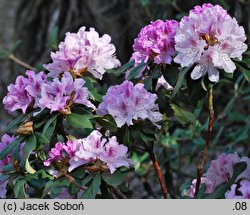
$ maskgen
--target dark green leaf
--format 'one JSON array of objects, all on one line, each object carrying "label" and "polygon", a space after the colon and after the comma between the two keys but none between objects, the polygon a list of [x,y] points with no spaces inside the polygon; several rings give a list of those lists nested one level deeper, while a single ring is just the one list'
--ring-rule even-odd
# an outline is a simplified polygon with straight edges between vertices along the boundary
[{"label": "dark green leaf", "polygon": [[137,77],[140,72],[141,72],[144,67],[146,67],[147,63],[141,62],[143,63],[141,63],[137,66],[130,70],[128,77],[128,80],[131,80]]},{"label": "dark green leaf", "polygon": [[5,147],[0,153],[0,160],[1,160],[13,150],[14,148],[15,147],[19,144],[25,139],[23,138],[25,137],[21,136],[19,137],[14,141]]},{"label": "dark green leaf", "polygon": [[88,184],[93,178],[94,176],[94,174],[90,174],[82,180],[81,185],[84,186]]},{"label": "dark green leaf", "polygon": [[92,181],[92,182],[88,188],[83,194],[81,198],[88,199],[94,199],[96,195],[100,188],[101,182],[101,177],[99,173],[97,173],[94,177]]},{"label": "dark green leaf", "polygon": [[14,120],[7,126],[6,131],[9,132],[14,128],[17,127],[17,124],[22,123],[25,119],[27,116],[27,114],[21,114],[19,117]]},{"label": "dark green leaf", "polygon": [[82,129],[87,128],[88,128],[92,129],[93,127],[91,122],[90,121],[91,118],[93,118],[93,115],[81,115],[73,113],[72,113],[68,116],[67,120],[70,125],[75,129],[84,128]]},{"label": "dark green leaf", "polygon": [[133,67],[134,65],[134,61],[129,61],[129,62],[125,64],[118,69],[111,69],[106,71],[106,72],[115,76],[118,76],[122,74],[128,70],[128,69]]},{"label": "dark green leaf", "polygon": [[[193,80],[189,77],[188,79],[187,77],[187,83],[189,91],[189,100],[193,105],[195,108],[199,108],[202,107],[203,103],[204,103],[207,92],[205,91],[203,86],[202,85],[202,78],[198,80]],[[205,83],[204,84],[205,86]]]},{"label": "dark green leaf", "polygon": [[178,69],[176,65],[166,65],[165,69],[162,73],[166,81],[172,86],[174,86],[177,80],[180,75],[180,71]]},{"label": "dark green leaf", "polygon": [[122,184],[125,179],[125,176],[127,175],[120,173],[122,172],[116,171],[112,174],[110,172],[106,172],[102,173],[102,179],[108,184],[115,187],[121,184]]},{"label": "dark green leaf", "polygon": [[70,195],[75,195],[80,189],[73,184],[71,183],[68,188]]},{"label": "dark green leaf", "polygon": [[20,46],[22,42],[21,40],[17,40],[13,46],[11,48],[10,53],[14,53]]},{"label": "dark green leaf", "polygon": [[131,138],[130,131],[126,126],[124,129],[124,131],[122,140],[122,144],[125,145],[130,149],[132,148],[132,142],[130,136]]},{"label": "dark green leaf", "polygon": [[241,64],[237,62],[235,62],[237,66],[243,73],[248,82],[250,82],[250,69],[247,65],[245,66],[244,66]]},{"label": "dark green leaf", "polygon": [[26,194],[25,189],[26,181],[23,179],[18,179],[15,184],[14,189],[14,193],[16,198],[21,199],[25,199],[27,197]]},{"label": "dark green leaf", "polygon": [[174,113],[175,116],[180,123],[185,125],[186,124],[191,123],[195,123],[196,119],[193,113],[186,111],[174,104],[171,104],[171,108],[173,109]]},{"label": "dark green leaf", "polygon": [[32,151],[36,148],[37,144],[37,140],[35,135],[33,134],[24,142],[26,142],[23,148],[23,155],[22,160],[20,165],[22,166],[26,165],[25,166],[26,171],[32,174],[36,172],[35,171],[30,165],[29,161],[29,157]]},{"label": "dark green leaf", "polygon": [[49,192],[57,187],[68,187],[70,183],[67,179],[63,178],[62,179],[52,180],[54,181],[49,181],[45,186],[43,191],[42,198],[44,198]]},{"label": "dark green leaf", "polygon": [[5,51],[1,51],[0,54],[0,59],[3,59],[8,58],[9,54],[9,53]]},{"label": "dark green leaf", "polygon": [[206,184],[201,184],[201,186],[198,193],[197,198],[199,199],[203,199],[205,197],[205,193],[207,188]]},{"label": "dark green leaf", "polygon": [[56,124],[56,120],[58,116],[58,115],[59,114],[55,115],[48,120],[43,129],[43,133],[42,131],[43,135],[44,135],[48,138],[50,138],[50,137],[54,131]]},{"label": "dark green leaf", "polygon": [[58,41],[58,34],[59,30],[58,27],[54,27],[51,33],[48,44],[50,48],[55,49],[57,49]]},{"label": "dark green leaf", "polygon": [[231,187],[231,184],[233,184],[237,178],[242,172],[246,170],[247,166],[247,163],[245,162],[240,162],[235,164],[233,169],[234,169],[233,175],[229,182],[230,184]]},{"label": "dark green leaf", "polygon": [[38,132],[36,132],[34,133],[37,139],[39,145],[43,146],[49,143],[49,139],[44,135]]},{"label": "dark green leaf", "polygon": [[192,67],[186,67],[182,69],[181,70],[178,77],[176,84],[174,88],[174,90],[171,97],[171,100],[174,99],[174,98],[177,94],[181,88],[182,85],[184,80],[187,73],[190,69]]},{"label": "dark green leaf", "polygon": [[95,121],[97,122],[106,129],[110,131],[111,132],[116,132],[117,130],[117,125],[114,119],[111,115],[106,115],[102,117],[100,116],[95,117]]}]

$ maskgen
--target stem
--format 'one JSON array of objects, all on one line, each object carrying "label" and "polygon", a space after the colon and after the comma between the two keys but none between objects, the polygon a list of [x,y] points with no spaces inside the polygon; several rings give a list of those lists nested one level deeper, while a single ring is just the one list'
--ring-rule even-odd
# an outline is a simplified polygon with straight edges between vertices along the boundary
[{"label": "stem", "polygon": [[209,86],[208,97],[208,103],[209,117],[209,121],[207,135],[206,139],[205,148],[202,154],[202,157],[200,162],[197,167],[197,179],[195,193],[195,197],[198,193],[200,188],[201,182],[201,178],[203,174],[204,166],[205,166],[208,155],[208,153],[210,142],[212,131],[213,124],[214,120],[214,116],[213,101],[213,90],[212,86],[213,85]]},{"label": "stem", "polygon": [[148,152],[152,161],[157,174],[158,179],[160,183],[162,191],[164,198],[164,199],[168,199],[168,193],[166,184],[159,164],[155,154],[153,151],[153,149],[148,149]]},{"label": "stem", "polygon": [[114,187],[110,185],[107,185],[108,188],[117,198],[122,199],[127,199],[127,198],[124,194]]},{"label": "stem", "polygon": [[68,180],[70,182],[76,186],[78,188],[82,190],[86,190],[88,188],[84,186],[85,187],[83,187],[76,183],[75,179],[71,176],[66,173],[63,173],[63,174]]},{"label": "stem", "polygon": [[8,56],[9,58],[10,59],[16,63],[30,70],[36,71],[37,70],[34,66],[33,68],[32,66],[17,58],[14,54],[11,54]]}]

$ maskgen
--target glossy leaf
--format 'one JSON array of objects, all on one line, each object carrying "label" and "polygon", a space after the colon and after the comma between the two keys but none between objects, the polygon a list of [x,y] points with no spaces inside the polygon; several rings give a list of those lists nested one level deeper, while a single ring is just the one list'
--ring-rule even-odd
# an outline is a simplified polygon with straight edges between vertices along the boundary
[{"label": "glossy leaf", "polygon": [[91,117],[92,118],[94,117],[91,115],[83,115],[72,113],[68,116],[67,120],[70,125],[75,129],[77,129],[82,128],[82,129],[86,128],[90,128],[92,129],[93,127],[91,122],[90,121]]}]

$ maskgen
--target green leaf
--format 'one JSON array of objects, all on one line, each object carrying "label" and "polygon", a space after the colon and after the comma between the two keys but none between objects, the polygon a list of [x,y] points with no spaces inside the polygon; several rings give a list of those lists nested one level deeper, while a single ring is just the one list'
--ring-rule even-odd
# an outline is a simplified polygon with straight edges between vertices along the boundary
[{"label": "green leaf", "polygon": [[250,82],[250,70],[248,66],[246,66],[248,65],[244,66],[238,62],[235,62],[237,66],[243,73],[248,82]]},{"label": "green leaf", "polygon": [[63,179],[56,179],[52,181],[50,181],[45,185],[41,199],[42,198],[43,198],[52,190],[59,187],[68,187],[70,183],[66,178],[61,178]]},{"label": "green leaf", "polygon": [[91,118],[93,118],[93,115],[82,115],[74,113],[72,113],[68,116],[67,120],[70,125],[75,129],[83,128],[82,129],[88,128],[92,129],[93,127],[91,122],[90,121]]},{"label": "green leaf", "polygon": [[7,51],[1,51],[0,54],[0,59],[3,59],[8,58],[9,54]]},{"label": "green leaf", "polygon": [[73,171],[71,172],[71,176],[75,178],[80,179],[82,180],[85,176],[85,171],[80,167],[78,168],[77,168]]},{"label": "green leaf", "polygon": [[0,160],[1,160],[11,152],[14,148],[15,147],[19,144],[24,140],[24,137],[23,136],[19,136],[17,139],[5,147],[0,153]]},{"label": "green leaf", "polygon": [[106,115],[102,117],[100,116],[95,117],[95,121],[97,122],[106,129],[110,131],[111,132],[116,132],[117,130],[117,125],[114,119],[111,115]]},{"label": "green leaf", "polygon": [[95,175],[94,174],[90,174],[82,180],[81,185],[84,186],[90,182],[93,178]]},{"label": "green leaf", "polygon": [[34,133],[37,139],[38,144],[42,146],[43,146],[49,143],[49,139],[44,135],[42,133],[36,132]]},{"label": "green leaf", "polygon": [[134,61],[129,61],[129,62],[120,67],[121,68],[115,69],[111,69],[106,71],[106,72],[115,76],[118,76],[122,74],[128,70],[129,69],[133,67],[134,65]]},{"label": "green leaf", "polygon": [[15,184],[14,187],[14,193],[16,198],[19,199],[23,199],[27,198],[27,196],[25,190],[26,181],[23,179],[18,179]]},{"label": "green leaf", "polygon": [[132,79],[136,78],[143,68],[144,67],[149,63],[147,63],[141,62],[139,65],[130,70],[128,77],[128,80],[132,80]]},{"label": "green leaf", "polygon": [[237,178],[242,172],[246,170],[247,166],[247,163],[245,162],[239,162],[235,164],[233,168],[234,170],[233,175],[229,182],[230,183],[230,187],[232,183],[233,184]]},{"label": "green leaf", "polygon": [[180,75],[180,71],[178,69],[176,65],[166,65],[165,69],[162,73],[166,81],[172,86],[174,86]]},{"label": "green leaf", "polygon": [[175,116],[180,123],[184,125],[190,123],[195,123],[196,119],[193,113],[186,111],[176,105],[172,103],[171,106],[172,110],[173,108],[174,114]]},{"label": "green leaf", "polygon": [[240,162],[235,164],[233,169],[234,169],[233,175],[229,181],[228,182],[221,185],[211,194],[206,196],[206,198],[211,199],[220,199],[225,197],[225,194],[227,190],[229,190],[233,183],[234,185],[235,181],[240,174],[245,170],[247,166],[246,162]]},{"label": "green leaf", "polygon": [[182,68],[180,72],[175,86],[171,97],[171,100],[174,99],[174,98],[177,94],[181,88],[184,81],[186,75],[188,71],[189,71],[191,67],[184,67],[186,68]]},{"label": "green leaf", "polygon": [[188,79],[187,77],[187,84],[189,91],[189,100],[193,105],[196,108],[201,108],[204,103],[207,92],[204,89],[204,87],[207,88],[206,85],[206,83],[203,83],[203,87],[202,85],[203,79],[201,78],[198,80],[192,80],[190,76]]},{"label": "green leaf", "polygon": [[197,199],[204,199],[206,190],[207,188],[206,184],[202,184],[197,195]]},{"label": "green leaf", "polygon": [[58,41],[58,35],[59,29],[58,27],[54,27],[52,31],[49,39],[48,46],[53,49],[57,49]]},{"label": "green leaf", "polygon": [[27,172],[32,174],[36,172],[35,171],[30,165],[29,161],[29,157],[32,151],[36,148],[37,144],[37,140],[35,135],[33,133],[26,141],[26,142],[23,148],[23,157],[20,165],[23,166],[25,165],[25,168]]},{"label": "green leaf", "polygon": [[132,147],[132,144],[130,130],[125,126],[126,127],[122,128],[122,136],[123,134],[122,139],[122,144],[127,146],[129,149],[129,151]]},{"label": "green leaf", "polygon": [[70,195],[74,195],[81,189],[79,188],[73,184],[71,183],[70,183],[68,188]]},{"label": "green leaf", "polygon": [[10,53],[14,53],[20,46],[22,42],[21,40],[17,40],[13,46],[11,47],[10,52]]},{"label": "green leaf", "polygon": [[16,125],[24,121],[27,116],[27,114],[23,114],[21,115],[10,123],[7,127],[6,130],[6,132],[9,132],[14,128],[18,126]]},{"label": "green leaf", "polygon": [[49,139],[52,134],[53,133],[55,128],[58,115],[59,114],[55,115],[48,120],[43,129],[43,130],[42,134],[48,138]]},{"label": "green leaf", "polygon": [[102,173],[102,179],[108,184],[115,187],[123,183],[125,179],[125,176],[127,175],[120,173],[122,172],[116,171],[112,174],[108,172],[106,172]]},{"label": "green leaf", "polygon": [[150,77],[146,78],[146,80],[144,82],[144,88],[148,90],[151,90],[152,86],[152,77]]},{"label": "green leaf", "polygon": [[88,199],[94,199],[96,195],[100,188],[101,182],[101,177],[99,173],[95,175],[90,186],[88,188],[83,194],[81,198]]}]

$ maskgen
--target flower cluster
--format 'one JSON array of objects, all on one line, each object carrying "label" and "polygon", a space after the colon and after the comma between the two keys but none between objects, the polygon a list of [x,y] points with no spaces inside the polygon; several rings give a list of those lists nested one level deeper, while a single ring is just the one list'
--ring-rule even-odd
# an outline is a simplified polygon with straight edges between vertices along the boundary
[{"label": "flower cluster", "polygon": [[250,181],[248,180],[243,180],[238,184],[233,184],[230,189],[230,190],[226,192],[225,197],[227,199],[250,199]]},{"label": "flower cluster", "polygon": [[90,28],[87,32],[85,27],[81,27],[77,33],[67,33],[64,41],[59,44],[59,51],[51,53],[51,57],[53,62],[43,66],[50,71],[49,76],[52,77],[56,77],[63,72],[73,72],[76,76],[79,75],[81,76],[85,71],[92,73],[95,78],[101,79],[103,75],[107,69],[117,68],[120,64],[119,60],[115,56],[115,52],[116,50],[114,45],[110,43],[111,41],[111,37],[105,33],[101,38],[94,28]]},{"label": "flower cluster", "polygon": [[96,107],[88,100],[89,98],[89,93],[88,89],[84,86],[85,82],[84,80],[80,78],[73,80],[73,79],[70,73],[65,73],[61,79],[57,78],[56,78],[51,82],[42,85],[41,90],[41,97],[39,100],[39,107],[41,107],[41,109],[47,108],[51,110],[51,112],[58,111],[62,111],[60,112],[66,113],[68,112],[72,103],[76,103],[85,105],[86,106],[94,109]]},{"label": "flower cluster", "polygon": [[73,149],[74,148],[74,144],[76,144],[76,142],[74,140],[73,142],[67,141],[66,144],[59,142],[55,144],[55,148],[52,148],[49,153],[50,158],[43,162],[45,166],[50,166],[52,162],[67,162],[69,157],[70,158],[75,155],[73,154],[75,153]]},{"label": "flower cluster", "polygon": [[51,165],[52,162],[60,162],[69,161],[69,170],[70,172],[76,168],[85,164],[93,163],[97,161],[103,162],[109,169],[112,174],[117,168],[123,166],[128,167],[134,163],[131,159],[128,159],[128,148],[125,146],[118,143],[116,137],[112,137],[108,139],[102,137],[102,135],[98,130],[94,130],[89,136],[83,139],[75,140],[72,144],[69,140],[66,144],[59,143],[56,144],[55,148],[52,148],[49,154],[50,158],[44,162],[44,165],[47,166]]},{"label": "flower cluster", "polygon": [[[237,163],[242,162],[246,162],[247,164],[247,168],[239,175],[235,181],[235,183],[232,187],[230,192],[225,196],[227,197],[232,196],[234,191],[235,191],[237,185],[236,184],[241,180],[250,180],[250,160],[248,157],[244,157],[240,158],[237,153],[233,153],[229,154],[221,153],[223,154],[219,155],[217,159],[212,161],[211,162],[210,166],[207,171],[204,175],[204,177],[202,177],[201,184],[206,184],[206,193],[211,193],[215,191],[220,185],[229,181],[233,175],[234,165]],[[194,197],[195,190],[196,184],[196,180],[193,180],[191,187],[187,192],[187,193],[190,197]],[[244,192],[244,186],[242,186],[241,190],[243,194]],[[235,192],[234,195],[236,195]]]},{"label": "flower cluster", "polygon": [[46,75],[42,72],[36,74],[32,71],[27,71],[26,74],[28,77],[19,76],[16,81],[15,85],[11,83],[8,88],[8,94],[3,100],[4,105],[7,110],[11,112],[20,109],[25,113],[30,109],[39,107],[42,111],[45,108],[49,108],[51,112],[60,111],[66,114],[70,113],[70,108],[74,102],[75,103],[82,104],[90,108],[95,109],[95,107],[89,100],[89,93],[88,88],[84,87],[85,81],[80,78],[74,80],[70,73],[65,73],[61,79],[57,78],[53,79],[52,81],[48,81]]},{"label": "flower cluster", "polygon": [[38,107],[38,105],[37,101],[39,100],[41,92],[41,85],[47,82],[46,75],[42,72],[35,74],[35,72],[30,70],[29,70],[25,73],[27,76],[27,78],[23,76],[18,76],[15,84],[10,84],[8,87],[8,93],[6,97],[4,97],[3,102],[5,109],[9,111],[10,112],[12,112],[16,110],[21,109],[23,113],[27,113],[26,112],[29,107]]},{"label": "flower cluster", "polygon": [[154,58],[154,63],[158,64],[163,63],[167,64],[171,64],[172,58],[175,53],[174,44],[175,46],[174,38],[176,31],[177,26],[178,27],[179,23],[174,20],[168,20],[164,21],[158,20],[148,25],[141,29],[137,39],[135,39],[134,43],[133,48],[135,52],[133,54],[131,59],[135,61],[135,66],[143,62],[147,62],[150,58]]},{"label": "flower cluster", "polygon": [[[2,168],[7,165],[11,163],[12,162],[12,158],[11,154],[9,154],[6,156],[1,160],[0,161],[0,198],[6,198],[6,194],[7,190],[6,188],[9,181],[9,176],[7,175],[2,174],[3,171]],[[5,134],[5,135],[2,136],[0,144],[0,152],[11,143],[14,141],[15,141],[16,137]]]},{"label": "flower cluster", "polygon": [[219,82],[219,69],[223,69],[226,73],[233,73],[236,67],[231,58],[235,58],[242,59],[242,53],[247,50],[247,45],[245,44],[246,36],[243,27],[239,26],[235,18],[230,17],[222,7],[218,5],[204,4],[202,7],[198,6],[191,10],[188,17],[184,17],[180,22],[180,27],[177,29],[175,39],[176,44],[175,48],[178,53],[174,60],[175,62],[180,64],[183,67],[188,67],[196,64],[191,74],[191,78],[195,80],[198,79],[208,73],[208,77],[211,82]]},{"label": "flower cluster", "polygon": [[133,120],[138,120],[142,119],[143,120],[148,119],[154,123],[158,122],[162,120],[162,115],[159,111],[158,105],[155,102],[157,98],[156,94],[149,93],[144,87],[144,85],[140,83],[135,85],[131,82],[126,80],[121,85],[112,86],[108,89],[107,93],[103,98],[103,102],[99,105],[98,110],[98,114],[102,115],[109,114],[113,116],[116,122],[118,127],[122,127],[123,125],[127,124],[128,126],[133,125]]}]

